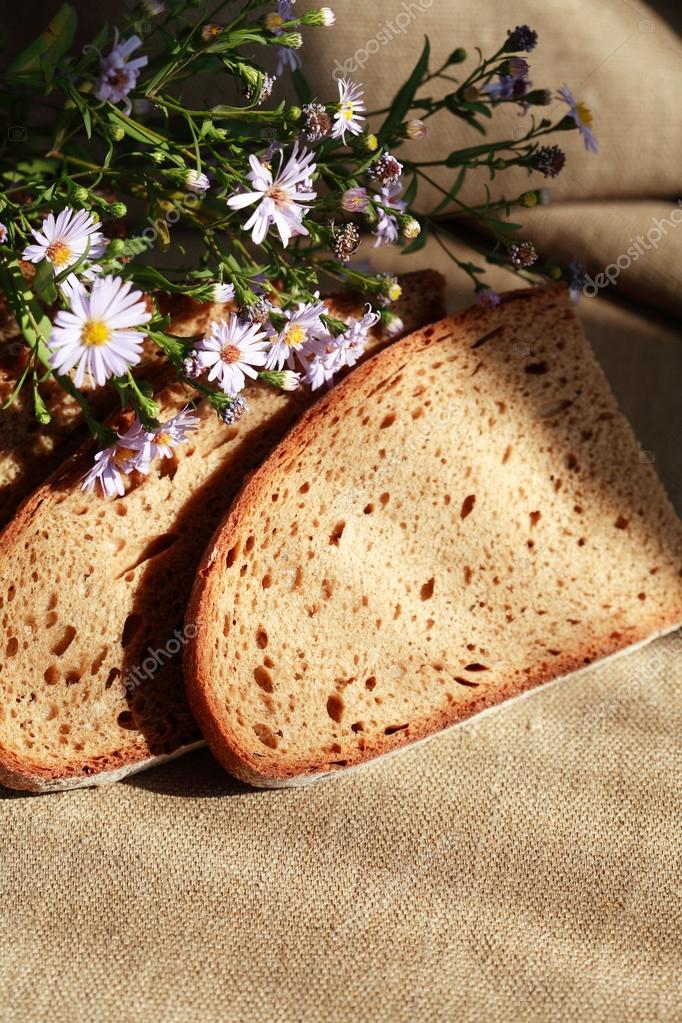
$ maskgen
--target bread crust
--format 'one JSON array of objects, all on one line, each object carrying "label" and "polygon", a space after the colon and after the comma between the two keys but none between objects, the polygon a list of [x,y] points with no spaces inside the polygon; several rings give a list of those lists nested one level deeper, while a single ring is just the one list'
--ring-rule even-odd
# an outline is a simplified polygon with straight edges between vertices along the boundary
[{"label": "bread crust", "polygon": [[[185,620],[196,623],[196,636],[184,651],[185,675],[191,709],[214,755],[230,774],[257,787],[287,787],[329,777],[423,740],[503,702],[641,644],[676,627],[682,620],[682,583],[678,584],[663,612],[639,624],[631,623],[605,634],[586,638],[579,652],[556,657],[549,673],[546,664],[537,663],[521,677],[511,677],[494,689],[484,689],[464,705],[457,703],[414,719],[400,731],[365,742],[362,749],[343,746],[343,762],[336,763],[321,752],[301,758],[279,756],[242,742],[223,709],[224,695],[213,675],[213,631],[210,626],[219,607],[218,594],[228,553],[243,549],[245,535],[253,528],[252,512],[266,503],[269,495],[284,484],[283,467],[305,452],[310,437],[323,432],[327,423],[342,416],[356,396],[356,405],[366,402],[400,373],[416,355],[429,347],[437,336],[453,331],[482,334],[472,349],[495,337],[498,314],[476,306],[408,337],[373,357],[308,411],[242,488],[201,563]],[[503,295],[504,305],[517,302],[530,303],[539,313],[547,306],[558,305],[564,318],[576,317],[563,285],[556,285],[543,289],[525,289]],[[671,521],[677,521],[676,550],[682,560],[682,529],[648,462],[640,468],[664,504]]]}]

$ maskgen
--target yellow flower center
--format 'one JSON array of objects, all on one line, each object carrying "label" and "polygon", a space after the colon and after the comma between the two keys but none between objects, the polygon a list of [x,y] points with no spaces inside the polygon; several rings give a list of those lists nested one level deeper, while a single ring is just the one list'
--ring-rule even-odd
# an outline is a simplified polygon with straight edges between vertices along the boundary
[{"label": "yellow flower center", "polygon": [[306,339],[306,332],[304,328],[298,324],[294,324],[287,329],[284,339],[288,346],[292,348],[295,348],[301,345]]},{"label": "yellow flower center", "polygon": [[369,134],[366,138],[366,146],[369,151],[375,151],[378,147],[378,140],[375,134]]},{"label": "yellow flower center", "polygon": [[267,195],[272,198],[277,206],[287,206],[290,202],[290,193],[285,189],[278,185],[272,185],[267,191]]},{"label": "yellow flower center", "polygon": [[105,344],[110,340],[111,332],[107,325],[101,321],[93,320],[86,322],[81,334],[81,340],[84,345],[97,347]]},{"label": "yellow flower center", "polygon": [[229,344],[222,347],[220,351],[220,356],[222,361],[230,364],[240,361],[241,353],[239,347]]},{"label": "yellow flower center", "polygon": [[49,260],[58,268],[62,268],[72,261],[73,255],[72,250],[64,242],[56,241],[50,244],[47,249],[47,255]]},{"label": "yellow flower center", "polygon": [[172,438],[170,434],[166,432],[161,432],[156,435],[156,444],[159,446],[171,446]]},{"label": "yellow flower center", "polygon": [[343,118],[347,121],[351,121],[354,115],[354,110],[352,102],[348,102],[343,105],[341,113]]},{"label": "yellow flower center", "polygon": [[115,465],[118,469],[125,467],[126,464],[135,454],[134,450],[117,446],[113,455],[113,460]]},{"label": "yellow flower center", "polygon": [[583,125],[589,128],[593,122],[593,116],[589,108],[584,103],[580,102],[576,106],[578,117]]},{"label": "yellow flower center", "polygon": [[396,301],[400,298],[402,293],[402,287],[398,284],[392,284],[388,291],[388,297],[391,302]]},{"label": "yellow flower center", "polygon": [[280,28],[283,23],[283,19],[278,13],[270,13],[265,17],[264,22],[265,26],[268,31],[273,31]]}]

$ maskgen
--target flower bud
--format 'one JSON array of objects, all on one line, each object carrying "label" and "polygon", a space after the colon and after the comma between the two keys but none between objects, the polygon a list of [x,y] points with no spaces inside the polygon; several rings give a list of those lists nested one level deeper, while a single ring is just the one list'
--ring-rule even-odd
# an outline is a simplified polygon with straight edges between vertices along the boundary
[{"label": "flower bud", "polygon": [[404,130],[404,137],[411,139],[420,139],[426,136],[428,131],[427,127],[423,121],[418,119],[413,119],[405,123]]},{"label": "flower bud", "polygon": [[292,106],[288,108],[287,115],[288,120],[294,123],[298,122],[302,116],[302,109],[297,106]]},{"label": "flower bud", "polygon": [[151,150],[147,155],[152,161],[158,165],[161,165],[166,159],[166,155],[163,151],[159,150]]},{"label": "flower bud", "polygon": [[365,146],[368,151],[373,152],[377,150],[378,146],[378,140],[376,135],[370,133],[365,136]]},{"label": "flower bud", "polygon": [[463,96],[466,102],[475,102],[478,98],[480,94],[479,89],[472,85],[467,87],[464,91]]},{"label": "flower bud", "polygon": [[387,309],[381,310],[381,326],[385,337],[394,338],[404,330],[404,322],[398,315]]},{"label": "flower bud", "polygon": [[270,371],[266,370],[259,374],[260,378],[266,382],[285,391],[293,391],[299,388],[301,378],[301,374],[290,370],[272,370]]},{"label": "flower bud", "polygon": [[72,192],[72,197],[75,202],[81,203],[85,203],[89,201],[90,195],[89,191],[82,186],[76,186]]},{"label": "flower bud", "polygon": [[300,32],[292,32],[288,33],[284,33],[277,38],[277,45],[293,49],[299,49],[303,44],[303,38]]},{"label": "flower bud", "polygon": [[117,124],[114,124],[109,126],[108,132],[110,139],[115,142],[121,141],[125,136],[125,132],[122,126]]},{"label": "flower bud", "polygon": [[110,216],[116,219],[122,219],[127,213],[127,206],[121,202],[115,202],[110,205],[108,211]]},{"label": "flower bud", "polygon": [[199,172],[195,169],[190,169],[184,173],[183,182],[189,191],[198,194],[203,194],[209,189],[210,185],[209,178],[203,173]]},{"label": "flower bud", "polygon": [[285,21],[280,14],[276,12],[271,12],[263,17],[262,22],[265,29],[270,32],[274,32],[280,30]]},{"label": "flower bud", "polygon": [[329,8],[325,7],[317,10],[310,11],[303,15],[300,20],[302,24],[317,26],[331,27],[334,24],[336,19],[333,11]]},{"label": "flower bud", "polygon": [[546,89],[541,89],[529,92],[524,95],[524,102],[531,105],[546,106],[552,102],[552,94],[550,90]]},{"label": "flower bud", "polygon": [[123,240],[124,239],[116,238],[110,241],[107,248],[107,256],[117,257],[123,255],[125,248],[125,244]]},{"label": "flower bud", "polygon": [[467,58],[467,54],[466,50],[461,47],[457,47],[452,53],[449,58],[447,63],[451,65],[454,64],[458,64],[464,62]]},{"label": "flower bud", "polygon": [[414,217],[407,215],[397,217],[402,235],[407,239],[412,240],[418,237],[421,232],[421,226],[418,221]]}]

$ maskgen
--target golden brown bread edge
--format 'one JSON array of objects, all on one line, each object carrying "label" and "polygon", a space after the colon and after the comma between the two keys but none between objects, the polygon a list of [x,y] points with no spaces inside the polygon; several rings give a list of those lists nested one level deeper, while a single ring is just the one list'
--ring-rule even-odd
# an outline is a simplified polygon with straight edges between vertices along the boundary
[{"label": "golden brown bread edge", "polygon": [[[206,623],[226,608],[214,603],[224,565],[240,560],[235,552],[243,548],[244,532],[254,528],[250,512],[268,499],[271,489],[283,486],[282,467],[303,453],[312,428],[322,434],[330,420],[344,416],[346,396],[355,395],[361,403],[378,389],[365,393],[370,384],[392,379],[415,352],[429,344],[435,332],[451,323],[460,328],[470,325],[473,335],[482,335],[472,349],[494,337],[499,316],[474,308],[416,333],[375,356],[306,413],[248,481],[232,505],[229,514],[205,553],[188,607],[186,621],[195,623],[195,636],[185,649],[185,673],[190,706],[214,755],[229,773],[254,786],[275,788],[303,785],[360,767],[370,761],[422,741],[514,697],[526,696],[541,684],[553,684],[599,660],[610,659],[646,643],[676,627],[682,620],[682,528],[648,462],[640,468],[664,510],[676,557],[676,582],[667,607],[643,629],[632,625],[586,639],[579,653],[557,657],[548,673],[546,664],[536,664],[520,681],[517,677],[493,691],[487,691],[463,706],[456,704],[412,724],[408,732],[400,731],[364,746],[363,751],[350,755],[344,747],[340,767],[328,755],[278,763],[276,753],[254,755],[253,746],[245,746],[215,710],[224,700],[213,690],[212,661],[205,641]],[[514,303],[559,303],[561,317],[576,318],[563,286],[552,286],[542,290],[510,292],[503,296],[503,309]],[[638,446],[625,419],[621,420],[634,445]],[[619,415],[616,404],[607,386],[604,392]],[[540,372],[539,367],[531,366],[529,373]],[[297,623],[290,622],[293,633]],[[601,374],[594,359],[594,369]]]},{"label": "golden brown bread edge", "polygon": [[[32,791],[53,791],[114,781],[172,758],[204,743],[194,723],[180,746],[163,753],[142,741],[133,753],[97,758],[97,763],[74,762],[57,770],[52,765],[42,764],[17,749],[0,748],[0,782],[10,787]],[[0,536],[0,555],[8,556],[10,548],[22,542],[34,516],[39,513],[43,501],[48,509],[51,501],[60,502],[65,491],[76,493],[83,470],[92,459],[93,445],[86,444],[24,502],[17,515]],[[404,275],[401,279],[405,297],[393,307],[402,312],[408,323],[424,323],[442,314],[444,281],[440,274],[427,271]],[[210,493],[209,507],[195,535],[205,539],[195,544],[194,565],[201,555],[203,547],[226,510],[225,502],[239,485],[241,473],[253,467],[254,462],[232,464],[241,455],[229,444],[229,453],[224,460],[229,466],[230,480],[223,479],[224,473],[214,473],[202,488],[202,495]],[[256,445],[258,461],[264,456],[275,441],[281,437],[283,428],[316,398],[302,391],[289,395],[279,395],[280,402],[268,402],[267,408],[284,403],[292,409],[273,423],[272,440],[268,431],[262,431],[262,437]],[[337,316],[358,314],[358,297],[345,293],[327,300]],[[242,423],[228,429],[217,422],[213,430],[227,437],[248,430],[249,416]],[[173,572],[172,551],[165,551],[149,563],[166,562],[166,570]],[[185,515],[184,507],[177,509],[176,522],[189,518],[195,523],[196,517]],[[389,341],[376,334],[370,342],[375,349]],[[118,501],[102,502],[113,515]],[[154,487],[153,479],[142,479],[137,486]],[[181,675],[169,690],[183,690]],[[256,388],[265,396],[275,392],[258,384]],[[145,576],[138,589],[150,588],[149,580]],[[188,597],[193,580],[187,579],[186,592]],[[28,679],[24,685],[30,689],[31,685]],[[156,699],[164,700],[162,692]],[[210,415],[211,424],[216,416]]]}]

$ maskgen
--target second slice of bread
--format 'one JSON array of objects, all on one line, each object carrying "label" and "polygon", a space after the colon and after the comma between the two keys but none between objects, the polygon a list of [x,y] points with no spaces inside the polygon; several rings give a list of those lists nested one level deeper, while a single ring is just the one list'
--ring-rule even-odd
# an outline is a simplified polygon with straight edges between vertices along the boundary
[{"label": "second slice of bread", "polygon": [[372,359],[308,413],[246,484],[201,566],[186,619],[194,633],[185,655],[190,704],[216,757],[230,772],[257,786],[295,785],[351,767],[432,734],[503,701],[675,627],[682,621],[682,527],[612,394],[562,287],[508,294],[497,311],[474,309],[420,331]]}]

